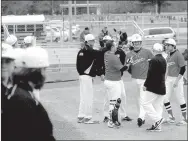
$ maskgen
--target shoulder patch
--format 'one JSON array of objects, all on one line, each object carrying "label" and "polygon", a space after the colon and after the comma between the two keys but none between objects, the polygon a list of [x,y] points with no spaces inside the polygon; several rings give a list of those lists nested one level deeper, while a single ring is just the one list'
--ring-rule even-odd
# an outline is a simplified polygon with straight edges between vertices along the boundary
[{"label": "shoulder patch", "polygon": [[118,54],[115,55],[119,58],[121,56]]},{"label": "shoulder patch", "polygon": [[82,51],[80,54],[79,52],[79,56],[83,56],[84,55]]}]

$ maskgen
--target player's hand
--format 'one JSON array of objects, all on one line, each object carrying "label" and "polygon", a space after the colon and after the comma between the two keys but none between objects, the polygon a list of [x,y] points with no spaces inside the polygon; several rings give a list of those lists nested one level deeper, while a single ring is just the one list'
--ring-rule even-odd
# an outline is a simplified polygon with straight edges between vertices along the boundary
[{"label": "player's hand", "polygon": [[173,85],[173,86],[175,89],[178,85],[178,81],[175,81]]},{"label": "player's hand", "polygon": [[101,81],[104,81],[104,75],[101,75]]},{"label": "player's hand", "polygon": [[125,62],[128,64],[132,64],[133,62],[133,58],[132,57],[130,58]]},{"label": "player's hand", "polygon": [[143,87],[143,91],[146,91],[146,87],[144,85]]}]

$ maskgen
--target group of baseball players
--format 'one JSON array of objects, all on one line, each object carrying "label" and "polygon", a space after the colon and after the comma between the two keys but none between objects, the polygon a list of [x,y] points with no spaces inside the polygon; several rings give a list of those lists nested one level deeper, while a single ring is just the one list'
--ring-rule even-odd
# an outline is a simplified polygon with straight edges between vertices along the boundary
[{"label": "group of baseball players", "polygon": [[1,109],[1,119],[2,123],[1,130],[2,128],[1,137],[1,141],[15,141],[13,140],[22,141],[55,141],[53,134],[53,126],[47,112],[41,103],[39,97],[39,92],[42,88],[44,84],[46,76],[45,72],[47,67],[49,66],[48,54],[46,50],[42,48],[36,46],[34,43],[35,38],[31,36],[27,36],[24,40],[24,47],[22,48],[19,47],[17,38],[13,35],[9,35],[1,45],[2,54],[1,59],[2,70],[1,77],[1,102],[2,100]]},{"label": "group of baseball players", "polygon": [[[144,48],[142,41],[142,37],[138,34],[133,34],[128,42],[126,31],[120,34],[119,43],[114,41],[110,35],[105,35],[103,38],[103,44],[100,39],[101,48],[97,50],[93,48],[96,40],[93,34],[89,34],[85,35],[85,41],[77,55],[76,67],[79,74],[80,90],[80,101],[78,117],[78,123],[93,124],[100,122],[92,119],[93,98],[93,78],[96,76],[100,76],[102,81],[104,81],[105,96],[104,103],[104,122],[106,122],[108,127],[113,128],[119,128],[122,121],[133,121],[126,113],[126,94],[122,77],[124,71],[128,71],[132,78],[132,81],[136,83],[137,87],[137,95],[136,97],[138,102],[139,112],[137,122],[137,124],[140,128],[145,122],[146,114],[152,119],[153,123],[151,127],[146,130],[149,131],[161,131],[161,124],[168,123],[175,123],[175,118],[172,111],[171,104],[169,100],[172,95],[176,96],[182,112],[181,121],[175,125],[187,125],[187,107],[184,95],[183,77],[186,70],[186,60],[176,47],[176,41],[170,38],[166,39],[161,43],[156,43],[149,49]],[[164,105],[168,113],[168,119],[163,119],[163,107]],[[128,47],[129,51],[125,51]]]}]

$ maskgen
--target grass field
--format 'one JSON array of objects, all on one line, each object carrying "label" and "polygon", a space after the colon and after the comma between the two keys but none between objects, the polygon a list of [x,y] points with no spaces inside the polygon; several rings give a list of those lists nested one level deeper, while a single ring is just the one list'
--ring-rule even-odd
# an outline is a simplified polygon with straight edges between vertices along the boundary
[{"label": "grass field", "polygon": [[[151,123],[150,119],[146,118],[146,123],[143,127],[139,128],[137,127],[136,122],[138,114],[138,110],[136,105],[136,101],[135,97],[137,97],[136,86],[132,81],[129,74],[125,73],[123,77],[125,83],[125,87],[127,95],[127,113],[130,117],[134,119],[132,122],[123,122],[121,129],[111,129],[107,127],[107,125],[102,122],[103,118],[103,102],[105,91],[104,93],[104,88],[103,84],[98,77],[94,79],[93,118],[101,121],[100,124],[93,125],[77,124],[77,118],[79,103],[79,82],[75,81],[62,83],[58,83],[46,84],[41,92],[41,100],[46,108],[53,123],[54,127],[54,134],[57,140],[79,140],[88,139],[92,140],[96,139],[117,140],[187,140],[187,126],[183,126],[179,127],[175,125],[163,125],[163,131],[159,133],[155,133],[145,132],[146,128],[150,127]],[[179,106],[176,101],[174,96],[172,96],[172,107],[174,111],[177,121],[181,120],[180,119],[180,110]],[[185,95],[187,98],[187,87],[185,87]],[[164,117],[166,117],[166,112],[164,112]],[[64,77],[62,74],[60,77]]]}]

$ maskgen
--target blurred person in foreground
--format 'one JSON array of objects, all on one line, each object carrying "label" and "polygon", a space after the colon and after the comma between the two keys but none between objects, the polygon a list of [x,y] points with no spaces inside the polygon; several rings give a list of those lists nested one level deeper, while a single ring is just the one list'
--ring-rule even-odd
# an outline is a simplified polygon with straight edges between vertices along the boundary
[{"label": "blurred person in foreground", "polygon": [[3,114],[2,123],[3,123],[2,128],[3,133],[2,138],[3,141],[16,141],[14,140],[21,141],[55,141],[53,134],[53,126],[51,122],[47,112],[41,103],[37,99],[33,93],[33,89],[40,89],[43,87],[46,76],[45,73],[46,69],[49,65],[47,51],[41,48],[31,47],[26,49],[24,53],[20,59],[20,64],[19,68],[14,73],[12,77],[13,87],[11,91],[7,97],[8,101],[4,110]]},{"label": "blurred person in foreground", "polygon": [[12,78],[11,79],[12,75],[12,74],[14,70],[14,65],[15,67],[14,60],[16,59],[15,57],[14,50],[11,45],[4,43],[2,43],[1,46],[2,51],[1,62],[1,92],[1,113],[3,113],[5,105],[6,105],[7,101],[7,96],[9,93],[12,87],[12,80],[11,82]]}]

